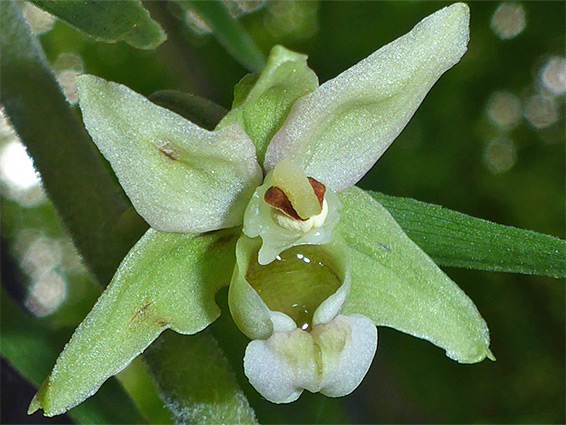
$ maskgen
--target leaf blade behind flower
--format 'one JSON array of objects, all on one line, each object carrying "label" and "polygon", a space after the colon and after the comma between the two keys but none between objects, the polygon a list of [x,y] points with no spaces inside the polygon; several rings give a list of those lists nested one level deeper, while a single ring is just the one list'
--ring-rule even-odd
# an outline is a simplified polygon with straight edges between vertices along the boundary
[{"label": "leaf blade behind flower", "polygon": [[148,11],[144,8],[139,0],[103,1],[98,0],[80,1],[42,0],[30,0],[32,3],[97,40],[107,42],[125,41],[132,46],[141,49],[154,49],[166,40],[166,34],[158,23],[151,19]]},{"label": "leaf blade behind flower", "polygon": [[42,407],[47,417],[62,413],[81,402],[97,391],[104,381],[121,370],[146,348],[163,330],[169,328],[184,334],[193,334],[203,329],[218,317],[220,312],[214,298],[217,290],[229,283],[234,261],[235,242],[240,230],[232,229],[199,235],[164,233],[150,229],[122,262],[113,280],[85,320],[77,329],[57,361],[52,373],[46,380],[30,405],[30,413]]},{"label": "leaf blade behind flower", "polygon": [[566,241],[547,235],[532,231],[494,223],[435,205],[407,198],[394,197],[371,191],[366,192],[383,205],[391,214],[411,239],[425,251],[438,265],[493,271],[509,272],[550,276],[555,277],[566,277]]},{"label": "leaf blade behind flower", "polygon": [[477,363],[486,357],[493,358],[489,348],[489,333],[486,325],[473,303],[459,287],[445,275],[423,251],[409,239],[387,211],[377,201],[360,189],[354,187],[338,195],[345,206],[337,230],[349,246],[350,262],[352,277],[351,293],[344,307],[345,314],[359,313],[372,319],[377,326],[387,326],[429,341],[446,350],[447,356],[461,363]]}]

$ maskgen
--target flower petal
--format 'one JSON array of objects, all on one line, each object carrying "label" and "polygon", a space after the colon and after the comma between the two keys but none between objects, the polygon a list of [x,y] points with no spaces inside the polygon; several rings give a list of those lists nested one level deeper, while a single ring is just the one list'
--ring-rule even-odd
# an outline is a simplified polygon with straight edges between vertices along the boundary
[{"label": "flower petal", "polygon": [[312,246],[296,247],[284,252],[278,260],[266,266],[260,265],[257,261],[258,251],[261,244],[261,238],[252,239],[242,234],[236,245],[236,264],[229,291],[229,306],[233,319],[242,332],[252,339],[268,339],[273,333],[290,331],[298,327],[307,327],[331,321],[340,311],[347,297],[350,286],[350,282],[345,245],[340,238],[322,246]]},{"label": "flower petal", "polygon": [[289,159],[298,163],[306,173],[325,184],[336,192],[344,190],[356,183],[374,164],[403,129],[414,113],[429,90],[443,73],[457,63],[465,52],[469,37],[469,9],[464,3],[458,3],[441,10],[421,21],[412,31],[382,48],[367,58],[297,101],[281,129],[274,137],[267,150],[264,168],[269,171],[281,160]]},{"label": "flower petal", "polygon": [[247,346],[244,358],[244,371],[251,384],[263,397],[274,403],[289,403],[299,398],[305,388],[309,389],[313,392],[317,392],[320,379],[315,360],[315,347],[311,335],[304,331],[297,329],[289,332],[276,332],[267,340],[254,340]]},{"label": "flower petal", "polygon": [[297,329],[287,332],[276,332],[267,340],[255,340],[248,345],[244,359],[244,367],[245,373],[253,387],[268,400],[275,403],[288,403],[297,399],[305,388],[311,392],[319,392],[332,397],[339,397],[349,394],[358,386],[369,369],[377,347],[377,330],[371,320],[359,315],[339,316],[329,323],[315,326],[311,333]]},{"label": "flower petal", "polygon": [[112,166],[120,182],[139,214],[155,229],[168,232],[201,232],[236,226],[241,223],[245,208],[255,188],[261,181],[261,170],[255,159],[255,147],[237,122],[213,133],[203,129],[167,109],[158,106],[126,87],[89,75],[77,77],[80,103],[85,124],[95,143]]},{"label": "flower petal", "polygon": [[128,254],[119,267],[113,279],[89,314],[79,326],[59,357],[51,374],[38,391],[30,406],[30,414],[42,407],[47,416],[61,414],[94,394],[109,377],[119,372],[144,350],[166,329],[170,328],[181,334],[194,334],[204,329],[221,314],[215,300],[216,291],[228,283],[234,262],[233,252],[237,235],[236,229],[229,229],[198,235],[159,232],[150,228]]},{"label": "flower petal", "polygon": [[355,314],[347,316],[339,316],[326,326],[341,327],[346,330],[349,326],[349,335],[342,350],[338,352],[334,346],[336,339],[327,338],[332,332],[321,332],[319,327],[314,327],[313,334],[321,351],[323,366],[323,377],[320,392],[325,395],[332,397],[340,397],[349,394],[357,388],[367,373],[375,355],[378,340],[377,329],[371,320],[362,315]]}]

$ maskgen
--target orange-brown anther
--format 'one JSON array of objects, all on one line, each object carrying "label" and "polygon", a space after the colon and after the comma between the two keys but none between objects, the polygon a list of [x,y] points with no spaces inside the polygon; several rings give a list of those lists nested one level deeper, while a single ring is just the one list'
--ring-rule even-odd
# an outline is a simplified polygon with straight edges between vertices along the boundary
[{"label": "orange-brown anther", "polygon": [[[285,193],[278,187],[271,186],[265,193],[264,198],[265,202],[272,206],[274,208],[282,212],[293,219],[307,222],[308,218],[304,219],[299,216]],[[319,182],[315,179],[311,177],[307,178],[322,208],[326,189],[325,185]]]}]

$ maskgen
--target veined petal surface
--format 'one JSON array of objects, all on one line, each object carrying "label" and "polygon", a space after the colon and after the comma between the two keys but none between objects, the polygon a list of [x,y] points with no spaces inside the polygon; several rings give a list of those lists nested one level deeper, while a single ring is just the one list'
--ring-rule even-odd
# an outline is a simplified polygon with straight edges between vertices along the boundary
[{"label": "veined petal surface", "polygon": [[445,8],[426,18],[414,27],[412,31],[387,45],[333,79],[325,83],[313,92],[299,99],[295,104],[283,126],[275,136],[267,149],[264,167],[268,172],[282,159],[291,159],[301,166],[306,174],[322,182],[336,192],[344,190],[356,183],[373,165],[403,129],[418,107],[427,93],[443,73],[457,63],[465,52],[469,37],[469,9],[464,3],[458,3]]},{"label": "veined petal surface", "polygon": [[89,75],[77,77],[80,105],[86,127],[99,149],[112,166],[120,182],[139,214],[155,229],[168,232],[195,233],[236,226],[241,223],[246,205],[256,186],[260,184],[262,172],[255,158],[255,147],[239,124],[235,123],[213,132],[205,130],[176,114],[152,103],[141,95],[124,86]]}]

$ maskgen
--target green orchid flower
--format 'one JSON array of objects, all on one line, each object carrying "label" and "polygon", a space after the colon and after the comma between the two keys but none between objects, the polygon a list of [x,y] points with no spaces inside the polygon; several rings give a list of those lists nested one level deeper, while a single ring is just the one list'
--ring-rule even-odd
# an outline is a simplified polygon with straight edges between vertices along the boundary
[{"label": "green orchid flower", "polygon": [[353,186],[368,171],[400,133],[437,79],[463,57],[469,38],[469,9],[459,2],[423,19],[412,31],[389,44],[335,78],[319,86],[317,77],[306,65],[306,56],[275,46],[261,75],[245,77],[236,88],[233,109],[210,132],[121,85],[85,74],[76,80],[84,122],[96,145],[109,162],[136,210],[152,227],[126,256],[109,286],[84,322],[79,326],[30,406],[31,413],[41,407],[49,416],[61,413],[88,398],[110,377],[124,368],[167,328],[188,336],[203,330],[221,314],[214,298],[218,289],[229,284],[229,306],[237,326],[251,339],[244,356],[244,371],[253,387],[265,398],[278,404],[296,400],[304,389],[336,397],[352,393],[367,373],[377,348],[377,326],[388,326],[434,343],[459,363],[474,363],[490,357],[488,328],[469,298],[403,232],[390,215],[372,196]]}]

